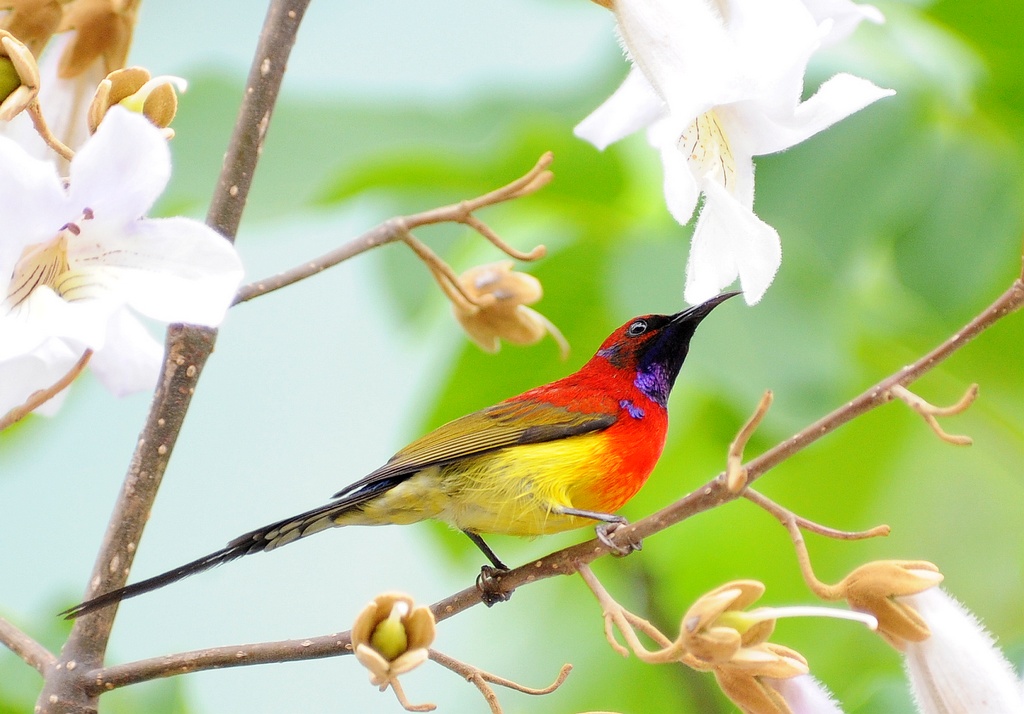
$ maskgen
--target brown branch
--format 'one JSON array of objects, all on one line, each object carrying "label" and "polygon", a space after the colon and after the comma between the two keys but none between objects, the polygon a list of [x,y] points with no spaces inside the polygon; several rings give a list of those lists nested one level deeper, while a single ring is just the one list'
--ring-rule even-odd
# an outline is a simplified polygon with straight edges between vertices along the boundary
[{"label": "brown branch", "polygon": [[69,386],[81,373],[88,363],[94,351],[87,348],[79,359],[66,374],[49,387],[33,392],[23,404],[12,409],[0,418],[0,432],[16,423],[54,397]]},{"label": "brown branch", "polygon": [[[214,346],[216,330],[171,324],[167,332],[163,374],[101,545],[85,597],[123,586],[202,369]],[[236,234],[288,57],[309,0],[272,0],[268,9],[237,121],[206,222],[232,241]],[[36,706],[37,714],[94,714],[98,707],[98,690],[87,687],[88,674],[102,664],[117,608],[111,607],[77,618],[58,662],[46,678]]]},{"label": "brown branch", "polygon": [[0,643],[28,664],[45,676],[49,668],[55,665],[57,658],[44,647],[4,618],[0,617]]},{"label": "brown branch", "polygon": [[[1018,280],[996,301],[958,332],[920,359],[883,380],[844,405],[745,465],[750,483],[780,463],[851,420],[891,400],[890,390],[894,385],[910,383],[918,379],[999,320],[1024,305],[1024,281]],[[88,675],[89,691],[94,692],[176,674],[243,665],[319,658],[351,653],[350,632],[301,640],[257,644],[240,647],[224,647],[178,654],[90,671]],[[613,542],[629,542],[648,537],[695,515],[738,498],[739,494],[730,491],[724,472],[680,500],[634,523],[623,526],[608,537]],[[611,548],[595,538],[555,552],[493,578],[496,592],[509,594],[519,587],[548,578],[578,572],[581,567],[610,552]],[[480,590],[473,585],[430,606],[438,623],[482,603]],[[803,541],[798,527],[794,521],[791,528],[796,540]]]},{"label": "brown branch", "polygon": [[379,246],[405,239],[412,229],[426,225],[456,222],[471,227],[511,257],[526,261],[538,259],[545,254],[544,246],[537,246],[527,254],[513,248],[500,239],[492,230],[473,216],[473,211],[521,197],[539,190],[551,180],[552,175],[548,168],[553,160],[552,153],[546,152],[528,173],[505,186],[473,199],[409,215],[389,219],[352,240],[325,254],[279,274],[241,286],[232,304],[239,304],[303,280]]},{"label": "brown branch", "polygon": [[294,45],[299,27],[310,0],[272,0],[268,8],[246,84],[246,88],[230,142],[223,162],[220,176],[207,215],[206,223],[234,242],[258,160],[261,154],[290,53]]}]

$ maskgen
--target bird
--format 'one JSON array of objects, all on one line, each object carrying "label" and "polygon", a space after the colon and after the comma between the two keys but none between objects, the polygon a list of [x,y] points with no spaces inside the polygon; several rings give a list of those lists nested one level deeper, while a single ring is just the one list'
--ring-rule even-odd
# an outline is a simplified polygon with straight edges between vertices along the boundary
[{"label": "bird", "polygon": [[485,542],[482,534],[538,536],[596,524],[598,538],[617,550],[608,535],[627,521],[616,512],[642,488],[660,458],[667,436],[669,395],[683,364],[697,326],[716,307],[739,292],[727,292],[671,315],[651,314],[633,318],[614,331],[579,371],[447,423],[407,445],[379,468],[337,492],[327,504],[243,534],[219,550],[161,574],[93,597],[61,613],[69,620],[181,580],[186,577],[254,553],[269,551],[330,528],[351,525],[407,524],[437,518],[464,532],[498,571],[509,570]]}]

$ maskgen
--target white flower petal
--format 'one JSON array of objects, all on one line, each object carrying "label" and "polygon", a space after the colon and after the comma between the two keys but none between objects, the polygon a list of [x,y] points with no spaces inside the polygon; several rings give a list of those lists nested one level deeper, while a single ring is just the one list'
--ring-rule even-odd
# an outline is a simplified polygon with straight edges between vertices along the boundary
[{"label": "white flower petal", "polygon": [[[59,340],[50,339],[29,352],[8,360],[0,360],[0,416],[7,414],[10,410],[25,403],[31,394],[38,390],[52,386],[72,368],[81,355],[75,353],[66,345]],[[59,409],[67,389],[60,393],[36,410],[37,413],[51,415]]]},{"label": "white flower petal", "polygon": [[112,221],[129,221],[139,218],[147,212],[165,188],[171,173],[170,153],[161,131],[143,116],[119,107],[112,107],[106,114],[95,135],[81,148],[72,161],[70,171],[69,201],[80,210],[90,208],[99,218]]},{"label": "white flower petal", "polygon": [[880,88],[869,81],[843,72],[826,81],[812,97],[798,105],[792,112],[772,115],[763,112],[756,105],[740,103],[733,108],[738,114],[747,114],[745,124],[749,129],[748,134],[751,153],[755,155],[769,154],[786,149],[805,140],[844,118],[880,99],[895,94],[893,90]]},{"label": "white flower petal", "polygon": [[882,24],[885,20],[884,16],[875,6],[855,3],[850,0],[802,0],[817,23],[829,23],[828,31],[822,37],[822,46],[831,46],[848,37],[857,27],[864,20],[877,24]]},{"label": "white flower petal", "polygon": [[731,92],[741,91],[732,80],[739,71],[739,58],[734,51],[720,17],[713,4],[704,0],[616,0],[614,8],[622,41],[631,58],[657,92],[671,107],[672,112],[688,122],[715,104],[731,99]]},{"label": "white flower petal", "polygon": [[664,102],[640,71],[633,67],[618,89],[601,105],[575,127],[573,134],[591,143],[600,150],[604,150],[607,146],[649,125],[666,113],[666,107]]},{"label": "white flower petal", "polygon": [[[762,102],[791,104],[799,100],[807,65],[811,55],[820,47],[820,30],[801,0],[728,0],[727,28],[742,69],[733,82],[740,86],[745,96],[757,96]],[[715,104],[732,103],[730,99]]]},{"label": "white flower petal", "polygon": [[90,362],[90,368],[104,386],[117,397],[144,390],[152,390],[156,386],[163,357],[163,347],[134,316],[124,309],[112,315],[108,327],[106,346],[94,354]]},{"label": "white flower petal", "polygon": [[663,189],[667,207],[677,222],[684,226],[691,219],[700,195],[698,180],[686,156],[679,148],[679,140],[685,127],[681,127],[669,117],[655,122],[647,131],[647,139],[660,153],[663,170]]},{"label": "white flower petal", "polygon": [[775,229],[760,220],[750,208],[740,203],[720,185],[714,182],[706,182],[704,188],[705,202],[695,228],[686,273],[685,300],[693,305],[711,298],[739,277],[746,302],[751,306],[760,300],[773,280],[781,262],[781,246],[778,234]]},{"label": "white flower petal", "polygon": [[789,706],[793,714],[843,714],[842,710],[823,684],[810,675],[806,674],[784,679],[764,678],[765,683],[778,691]]},{"label": "white flower petal", "polygon": [[996,646],[992,638],[972,614],[939,587],[933,587],[916,595],[899,598],[922,616],[932,633],[928,639],[918,643],[908,643],[905,653],[905,665],[919,711],[923,714],[953,714],[964,712],[975,714],[1021,714],[1024,710],[1024,703],[1014,670]]},{"label": "white flower petal", "polygon": [[72,212],[65,199],[63,187],[52,165],[29,156],[22,147],[7,137],[0,137],[0,247],[0,302],[4,296],[16,262],[26,246],[51,239],[63,222],[70,219]]},{"label": "white flower petal", "polygon": [[12,348],[23,352],[26,346],[42,343],[48,337],[61,338],[72,348],[80,352],[86,348],[99,349],[104,343],[107,323],[111,314],[117,309],[116,295],[107,295],[104,299],[85,302],[66,302],[47,286],[37,288],[9,314],[8,320],[20,323],[23,332],[20,345]]},{"label": "white flower petal", "polygon": [[[51,130],[64,144],[76,151],[83,146],[90,136],[87,118],[87,111],[97,87],[106,75],[104,60],[100,56],[74,78],[62,78],[59,74],[60,59],[68,45],[76,38],[76,32],[64,32],[55,36],[48,44],[40,62],[40,84],[39,101]],[[53,163],[57,160],[56,154],[48,147],[44,147],[45,154],[39,156]]]},{"label": "white flower petal", "polygon": [[204,224],[191,219],[177,218],[134,220],[117,233],[98,220],[83,222],[81,236],[69,253],[69,261],[74,269],[94,272],[97,283],[109,280],[132,308],[149,317],[168,322],[182,322],[212,326],[220,323],[234,295],[243,273],[240,259],[234,248],[226,239]]}]

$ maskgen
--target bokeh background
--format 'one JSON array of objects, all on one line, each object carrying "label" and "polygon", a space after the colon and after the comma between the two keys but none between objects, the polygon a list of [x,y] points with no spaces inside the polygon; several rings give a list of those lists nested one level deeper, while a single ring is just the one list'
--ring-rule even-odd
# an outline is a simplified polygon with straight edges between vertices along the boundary
[{"label": "bokeh background", "polygon": [[[390,246],[231,311],[203,378],[138,555],[132,577],[146,577],[215,549],[241,532],[315,505],[432,426],[576,369],[610,330],[636,313],[679,310],[689,235],[664,210],[658,161],[640,135],[600,153],[572,136],[572,127],[615,88],[626,72],[607,11],[583,0],[381,0],[371,3],[314,3],[301,31],[237,243],[252,280],[314,257],[387,218],[482,193],[524,172],[544,150],[554,150],[556,180],[538,195],[481,214],[506,240],[524,249],[544,242],[549,257],[525,268],[542,279],[547,294],[538,307],[570,338],[574,352],[563,363],[552,340],[487,356],[465,340],[426,270],[401,246]],[[785,154],[759,159],[756,210],[783,237],[784,261],[776,282],[757,307],[730,302],[702,326],[671,401],[672,427],[665,455],[648,485],[622,512],[634,520],[681,496],[719,472],[728,442],[768,387],[777,400],[747,453],[765,450],[948,337],[1005,289],[1020,268],[1024,126],[1024,5],[999,0],[879,3],[889,23],[866,27],[812,64],[807,93],[836,71],[852,71],[899,92]],[[871,558],[922,558],[941,565],[948,588],[984,620],[1018,668],[1024,658],[1024,473],[1024,316],[1003,321],[914,387],[934,403],[954,402],[973,381],[981,384],[980,400],[944,426],[975,438],[970,449],[942,444],[909,409],[894,403],[867,415],[782,465],[758,484],[766,494],[810,518],[846,530],[891,523],[891,537],[855,544],[808,538],[819,576],[832,582]],[[464,537],[434,523],[414,526],[339,530],[205,574],[122,606],[109,654],[113,663],[208,646],[310,636],[346,629],[363,604],[380,591],[402,589],[427,604],[471,583],[482,558]],[[148,394],[116,401],[86,375],[55,419],[33,418],[0,436],[0,613],[56,649],[67,630],[54,613],[78,601],[146,410]],[[525,587],[501,607],[474,609],[440,626],[437,648],[503,676],[541,687],[568,661],[576,668],[561,691],[540,699],[499,691],[506,712],[730,712],[709,676],[619,657],[604,643],[599,607],[577,577]],[[158,212],[204,216],[265,10],[261,2],[144,2],[131,61],[191,80],[175,125],[175,175]],[[785,531],[768,515],[740,501],[648,539],[642,554],[599,562],[594,570],[621,601],[672,632],[694,597],[732,578],[764,580],[767,604],[810,603]],[[202,673],[130,688],[102,698],[105,711],[167,713],[401,711],[390,693],[378,694],[352,657]],[[858,625],[827,621],[784,621],[774,639],[801,651],[850,712],[911,712],[897,654]],[[402,679],[413,702],[434,701],[442,712],[487,711],[474,687],[429,664]],[[418,234],[458,270],[504,257],[464,228],[443,225]],[[31,712],[40,678],[6,650],[0,652],[0,712]],[[579,532],[529,541],[493,538],[494,549],[515,565],[589,536]]]}]

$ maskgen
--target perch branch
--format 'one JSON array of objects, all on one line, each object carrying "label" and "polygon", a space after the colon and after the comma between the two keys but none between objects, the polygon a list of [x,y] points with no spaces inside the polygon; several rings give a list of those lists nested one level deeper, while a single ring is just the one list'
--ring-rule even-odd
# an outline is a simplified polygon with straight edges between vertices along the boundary
[{"label": "perch branch", "polygon": [[[896,372],[800,432],[747,463],[745,467],[749,483],[762,476],[775,466],[856,417],[890,401],[892,386],[912,383],[960,349],[980,333],[1024,305],[1024,282],[1023,278],[1015,281],[1008,290],[962,329],[920,359]],[[226,667],[333,656],[351,653],[350,633],[340,633],[298,641],[265,643],[240,647],[224,647],[185,653],[93,670],[88,673],[88,688],[94,692],[166,676]],[[697,514],[736,499],[740,495],[730,491],[724,472],[683,498],[644,518],[622,527],[610,536],[610,540],[626,542],[650,536]],[[555,552],[495,577],[498,592],[509,594],[520,586],[555,576],[572,574],[613,549],[594,538]],[[473,585],[430,606],[439,623],[483,602],[480,591]],[[790,521],[790,531],[799,547],[803,540],[797,521]]]}]

